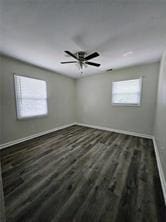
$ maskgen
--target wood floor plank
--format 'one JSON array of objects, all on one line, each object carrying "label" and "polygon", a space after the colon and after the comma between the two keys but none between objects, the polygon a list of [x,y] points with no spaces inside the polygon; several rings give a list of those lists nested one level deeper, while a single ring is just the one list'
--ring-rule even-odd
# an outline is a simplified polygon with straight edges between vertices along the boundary
[{"label": "wood floor plank", "polygon": [[147,139],[79,126],[72,126],[31,140],[8,148],[1,151],[0,155],[1,159],[7,222],[110,222],[162,222],[166,221],[166,213],[156,161],[152,141]]}]

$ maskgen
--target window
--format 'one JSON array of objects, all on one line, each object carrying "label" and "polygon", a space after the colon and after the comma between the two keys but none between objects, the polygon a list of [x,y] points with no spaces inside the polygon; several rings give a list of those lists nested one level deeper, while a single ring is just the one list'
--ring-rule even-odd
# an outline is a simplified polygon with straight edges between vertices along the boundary
[{"label": "window", "polygon": [[46,81],[31,78],[22,76],[15,75],[14,77],[15,83],[16,102],[17,110],[17,115],[18,119],[47,115],[48,110],[47,109],[47,90]]},{"label": "window", "polygon": [[113,82],[112,85],[112,104],[117,105],[140,105],[141,101],[141,96],[142,84],[142,80],[141,78],[139,79],[135,79],[131,80],[121,81]]}]

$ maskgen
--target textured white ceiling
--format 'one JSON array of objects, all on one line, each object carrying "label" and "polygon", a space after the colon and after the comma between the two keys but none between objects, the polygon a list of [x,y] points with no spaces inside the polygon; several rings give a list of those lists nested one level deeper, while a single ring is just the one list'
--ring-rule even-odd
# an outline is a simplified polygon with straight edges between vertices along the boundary
[{"label": "textured white ceiling", "polygon": [[[80,73],[77,65],[73,64],[63,65],[59,63],[62,61],[72,60],[70,57],[65,55],[64,50],[68,50],[74,53],[80,50],[86,51],[89,53],[97,51],[102,55],[92,60],[101,64],[100,68],[88,66],[84,71],[84,75],[99,73],[111,68],[115,69],[123,67],[142,63],[146,63],[159,60],[166,45],[166,0],[87,0],[1,0],[0,5],[0,31],[1,38],[0,45],[0,49],[2,53],[35,65],[39,66],[73,77],[79,77]],[[123,55],[127,53],[127,57]],[[134,53],[129,53],[131,51]]]}]

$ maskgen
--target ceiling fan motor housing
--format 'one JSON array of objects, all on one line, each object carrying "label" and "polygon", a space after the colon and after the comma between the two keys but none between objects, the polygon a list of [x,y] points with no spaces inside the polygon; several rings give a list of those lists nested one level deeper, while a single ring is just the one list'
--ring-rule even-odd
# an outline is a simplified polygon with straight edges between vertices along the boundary
[{"label": "ceiling fan motor housing", "polygon": [[79,51],[77,54],[77,55],[79,59],[79,60],[83,62],[85,57],[87,54],[87,53],[83,51]]}]

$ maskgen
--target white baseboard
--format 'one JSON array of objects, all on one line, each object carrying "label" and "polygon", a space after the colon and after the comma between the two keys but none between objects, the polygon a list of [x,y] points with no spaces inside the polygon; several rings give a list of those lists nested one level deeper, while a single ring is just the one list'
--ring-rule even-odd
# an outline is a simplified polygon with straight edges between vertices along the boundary
[{"label": "white baseboard", "polygon": [[39,133],[34,134],[30,136],[25,137],[20,139],[14,140],[0,145],[0,150],[16,144],[18,144],[25,141],[41,136],[52,132],[58,131],[58,130],[66,128],[77,124],[75,122],[67,125],[65,125],[58,127],[56,127],[56,128],[45,131],[43,131]]},{"label": "white baseboard", "polygon": [[103,130],[114,132],[123,134],[135,136],[144,138],[153,139],[153,136],[152,135],[142,134],[134,132],[121,130],[109,128],[108,127],[104,127],[93,125],[85,124],[77,122],[74,124],[78,125],[92,128]]},{"label": "white baseboard", "polygon": [[159,149],[157,144],[156,141],[155,137],[153,137],[153,141],[154,147],[156,158],[158,169],[161,183],[163,194],[165,202],[165,206],[166,204],[166,178],[165,178],[163,169],[161,163],[158,149]]},{"label": "white baseboard", "polygon": [[100,127],[100,126],[86,124],[75,122],[72,123],[67,125],[65,125],[51,129],[47,131],[43,131],[39,133],[33,134],[33,135],[18,139],[2,144],[0,144],[0,150],[4,148],[6,148],[13,145],[18,144],[25,141],[41,136],[49,133],[54,132],[58,130],[66,128],[74,125],[78,125],[87,127],[94,128],[102,130],[110,131],[119,133],[129,135],[136,136],[140,137],[153,139],[154,138],[150,135],[143,134],[132,132],[120,130],[104,127]]}]

